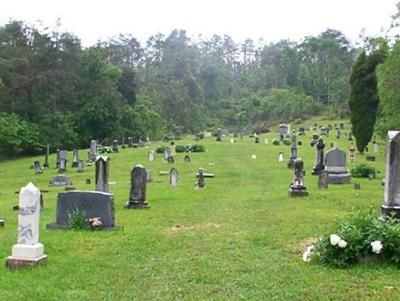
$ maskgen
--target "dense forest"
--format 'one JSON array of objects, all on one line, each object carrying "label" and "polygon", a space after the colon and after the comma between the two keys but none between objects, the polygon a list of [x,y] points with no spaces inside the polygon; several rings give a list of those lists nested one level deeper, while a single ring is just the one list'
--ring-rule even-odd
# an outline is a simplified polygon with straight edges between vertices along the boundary
[{"label": "dense forest", "polygon": [[[240,44],[230,37],[215,35],[211,38],[191,37],[183,30],[174,30],[167,36],[159,34],[150,37],[143,46],[131,35],[122,35],[88,48],[82,47],[79,38],[69,32],[36,28],[23,22],[13,21],[0,27],[0,154],[5,155],[27,154],[41,152],[48,142],[52,147],[76,148],[88,146],[90,139],[122,139],[129,136],[136,138],[148,135],[153,139],[169,134],[176,135],[224,127],[235,131],[245,128],[251,130],[264,129],[273,123],[306,118],[317,114],[348,115],[349,79],[352,66],[362,49],[354,47],[340,31],[329,29],[316,36],[305,37],[300,43],[284,40],[274,43],[255,42],[249,39]],[[382,68],[382,77],[390,72]],[[398,48],[394,47],[393,54],[398,56]]]}]

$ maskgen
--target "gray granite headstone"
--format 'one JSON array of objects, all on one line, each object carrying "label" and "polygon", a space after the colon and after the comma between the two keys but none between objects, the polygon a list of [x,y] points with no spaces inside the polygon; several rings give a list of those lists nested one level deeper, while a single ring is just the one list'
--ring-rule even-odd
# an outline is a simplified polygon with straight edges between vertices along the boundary
[{"label": "gray granite headstone", "polygon": [[351,177],[346,167],[346,156],[345,152],[337,148],[334,148],[326,153],[325,160],[325,169],[328,174],[328,180],[329,184],[338,184],[347,183],[351,181]]},{"label": "gray granite headstone", "polygon": [[280,135],[284,135],[284,137],[287,133],[288,135],[288,128],[289,128],[287,124],[280,124],[279,127],[278,131]]},{"label": "gray granite headstone", "polygon": [[172,168],[169,173],[169,181],[171,186],[173,187],[178,186],[179,176],[178,170],[176,168]]},{"label": "gray granite headstone", "polygon": [[290,184],[289,191],[289,196],[293,197],[297,197],[299,196],[301,197],[308,196],[308,193],[304,184],[304,174],[305,176],[304,167],[304,163],[301,158],[298,158],[294,160],[293,169],[294,173],[292,183]]},{"label": "gray granite headstone", "polygon": [[325,145],[322,138],[320,138],[319,137],[318,142],[316,145],[316,155],[315,164],[312,171],[312,175],[319,175],[322,170],[324,170],[325,166],[324,165],[324,151]]},{"label": "gray granite headstone", "polygon": [[328,134],[328,129],[325,127],[321,127],[320,129],[320,133],[321,137],[323,134],[324,136]]},{"label": "gray granite headstone", "polygon": [[146,200],[147,173],[145,168],[141,165],[136,165],[131,172],[131,186],[129,195],[129,199],[125,207],[129,209],[140,209],[149,208],[148,204]]},{"label": "gray granite headstone", "polygon": [[72,185],[72,183],[70,177],[62,175],[57,175],[50,180],[49,185],[50,186],[68,186]]},{"label": "gray granite headstone", "polygon": [[[95,217],[99,217],[101,220],[103,228],[111,228],[115,227],[114,208],[114,198],[113,194],[97,191],[83,191],[73,190],[75,191],[62,192],[58,193],[57,201],[56,222],[52,224],[48,224],[47,227],[51,229],[64,228],[69,228],[69,215],[78,210],[85,216],[85,220]],[[87,226],[89,227],[89,222],[87,222]]]},{"label": "gray granite headstone", "polygon": [[381,207],[383,214],[387,215],[392,213],[395,214],[396,218],[400,220],[400,152],[400,131],[389,131],[387,136],[386,147],[386,170],[384,192],[384,203]]},{"label": "gray granite headstone", "polygon": [[115,152],[119,152],[118,144],[118,140],[113,140],[112,143],[112,151]]},{"label": "gray granite headstone", "polygon": [[67,167],[66,169],[67,164],[67,160],[61,157],[60,158],[60,162],[58,171],[59,173],[63,173],[63,172],[67,171]]},{"label": "gray granite headstone", "polygon": [[92,163],[96,161],[97,151],[97,144],[96,140],[91,140],[89,152],[89,157],[88,159],[89,163]]},{"label": "gray granite headstone", "polygon": [[146,169],[146,177],[147,183],[153,182],[152,181],[152,173],[151,169]]},{"label": "gray granite headstone", "polygon": [[73,152],[73,156],[72,163],[71,167],[74,168],[78,167],[79,158],[78,149],[74,149]]},{"label": "gray granite headstone", "polygon": [[80,160],[78,161],[77,172],[84,172],[84,164],[83,160]]},{"label": "gray granite headstone", "polygon": [[217,130],[217,137],[216,141],[217,141],[221,142],[222,140],[222,130],[223,129],[219,128]]},{"label": "gray granite headstone", "polygon": [[97,191],[108,192],[109,188],[108,180],[109,178],[109,158],[105,156],[98,156],[96,160],[95,182],[96,184],[95,191]]},{"label": "gray granite headstone", "polygon": [[292,134],[291,141],[291,156],[290,154],[288,165],[287,163],[288,168],[293,168],[294,162],[297,158],[297,138],[296,134]]}]

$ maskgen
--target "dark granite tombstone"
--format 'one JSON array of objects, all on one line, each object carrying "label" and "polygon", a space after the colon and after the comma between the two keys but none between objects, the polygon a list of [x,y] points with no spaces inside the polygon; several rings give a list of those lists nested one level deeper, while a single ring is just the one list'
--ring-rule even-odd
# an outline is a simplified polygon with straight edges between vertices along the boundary
[{"label": "dark granite tombstone", "polygon": [[350,182],[351,178],[350,174],[346,168],[346,156],[345,152],[337,148],[334,148],[326,153],[325,160],[325,169],[328,173],[328,182],[331,184],[339,184],[346,183]]},{"label": "dark granite tombstone", "polygon": [[34,161],[34,166],[33,164],[34,168],[35,174],[41,174],[43,171],[41,167],[41,165],[39,161]]},{"label": "dark granite tombstone", "polygon": [[73,157],[71,167],[74,168],[78,167],[79,158],[78,151],[79,150],[75,149],[73,151]]},{"label": "dark granite tombstone", "polygon": [[97,191],[108,192],[109,188],[108,180],[109,176],[109,158],[105,156],[98,156],[96,160],[95,182],[96,184],[95,191]]},{"label": "dark granite tombstone", "polygon": [[325,145],[322,138],[320,138],[319,137],[318,142],[316,145],[316,157],[315,164],[312,170],[312,175],[319,175],[322,170],[324,170],[325,166],[324,165],[324,149]]},{"label": "dark granite tombstone", "polygon": [[189,155],[185,155],[184,158],[184,162],[186,163],[190,163],[191,161],[191,159]]},{"label": "dark granite tombstone", "polygon": [[99,217],[102,223],[102,228],[115,228],[114,207],[114,195],[109,193],[96,191],[83,191],[73,190],[75,191],[62,192],[58,193],[57,201],[56,222],[47,225],[47,228],[52,229],[69,228],[69,216],[77,211],[81,212],[87,222],[88,227],[90,226],[88,219],[96,217]]},{"label": "dark granite tombstone", "polygon": [[400,154],[400,131],[389,131],[387,136],[386,147],[386,171],[384,191],[384,203],[381,207],[383,214],[387,215],[394,214],[397,219],[400,219]]},{"label": "dark granite tombstone", "polygon": [[223,129],[219,128],[218,127],[216,135],[217,137],[216,141],[221,142],[222,140],[222,130]]},{"label": "dark granite tombstone", "polygon": [[131,209],[140,209],[149,208],[148,204],[146,201],[146,196],[147,176],[146,169],[141,165],[136,165],[131,172],[131,186],[130,190],[129,199],[124,208]]},{"label": "dark granite tombstone", "polygon": [[119,151],[118,144],[118,140],[113,140],[112,143],[112,151],[118,153]]},{"label": "dark granite tombstone", "polygon": [[328,175],[327,171],[324,170],[320,172],[318,180],[318,189],[327,189],[328,187],[329,182],[328,181]]},{"label": "dark granite tombstone", "polygon": [[294,162],[293,166],[294,174],[292,182],[290,185],[289,190],[289,196],[292,197],[301,197],[308,196],[308,193],[304,184],[304,163],[301,158],[297,158]]},{"label": "dark granite tombstone", "polygon": [[297,158],[297,138],[296,134],[292,134],[291,141],[291,154],[289,158],[289,161],[287,165],[288,168],[293,168],[294,162]]},{"label": "dark granite tombstone", "polygon": [[43,168],[49,168],[49,164],[48,159],[50,154],[49,149],[49,144],[47,144],[45,157],[45,161],[43,165]]},{"label": "dark granite tombstone", "polygon": [[70,177],[62,175],[58,175],[54,177],[49,181],[49,186],[68,186],[72,185],[72,183]]},{"label": "dark granite tombstone", "polygon": [[197,182],[197,187],[199,188],[203,188],[205,187],[205,183],[203,169],[200,168],[198,173]]}]

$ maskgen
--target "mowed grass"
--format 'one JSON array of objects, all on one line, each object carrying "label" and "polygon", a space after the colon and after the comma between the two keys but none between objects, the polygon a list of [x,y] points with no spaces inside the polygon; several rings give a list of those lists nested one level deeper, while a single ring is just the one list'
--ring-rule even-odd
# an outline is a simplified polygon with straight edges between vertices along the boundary
[{"label": "mowed grass", "polygon": [[[286,162],[278,163],[278,152],[283,151],[287,162],[290,153],[290,146],[272,146],[271,141],[279,135],[272,133],[260,136],[260,145],[246,137],[232,145],[227,138],[217,143],[214,138],[201,141],[208,152],[191,154],[192,162],[186,165],[183,160],[184,154],[177,154],[175,167],[179,170],[180,182],[178,187],[169,187],[168,177],[158,175],[158,171],[167,171],[173,166],[163,162],[160,154],[154,162],[147,162],[147,152],[161,143],[153,142],[148,148],[124,149],[118,154],[110,154],[110,182],[117,182],[109,187],[115,198],[115,218],[119,229],[112,231],[47,230],[45,225],[55,221],[56,197],[61,188],[47,186],[49,180],[56,174],[54,154],[50,159],[51,168],[36,176],[29,167],[37,158],[43,163],[43,157],[18,159],[1,163],[0,214],[6,221],[6,228],[0,228],[0,259],[9,256],[16,241],[17,213],[11,208],[18,203],[18,190],[30,181],[41,188],[50,190],[44,197],[46,210],[42,210],[40,240],[48,257],[48,263],[38,268],[9,272],[4,265],[0,268],[0,300],[399,300],[400,270],[395,266],[372,263],[345,269],[337,269],[315,264],[307,264],[302,261],[301,254],[310,241],[328,232],[335,220],[348,216],[354,208],[367,208],[371,206],[378,210],[383,200],[383,188],[379,180],[384,176],[384,147],[380,149],[374,164],[380,171],[376,180],[352,179],[361,184],[361,190],[353,190],[353,184],[330,185],[328,190],[322,191],[317,190],[317,177],[311,175],[316,150],[309,145],[313,131],[298,139],[303,142],[298,151],[305,162],[306,176],[305,181],[310,195],[306,198],[288,198],[288,186],[292,178],[292,171],[286,167]],[[153,171],[153,183],[148,185],[147,199],[151,208],[147,210],[132,210],[122,209],[129,196],[130,169],[136,164],[141,164]],[[94,183],[94,167],[87,167],[84,173],[80,174],[70,167],[67,172],[77,189],[93,189],[94,185],[85,185],[85,178],[91,178]],[[195,189],[195,174],[200,166],[217,175],[212,179],[206,179],[206,188],[202,190]],[[336,130],[325,141],[328,150],[331,141],[347,152],[349,143],[346,136],[336,140]],[[366,162],[364,157],[357,154],[357,164]],[[177,144],[196,143],[191,140],[181,140]],[[82,150],[79,157],[86,160],[86,150]],[[264,138],[269,138],[269,145],[264,144]]]}]

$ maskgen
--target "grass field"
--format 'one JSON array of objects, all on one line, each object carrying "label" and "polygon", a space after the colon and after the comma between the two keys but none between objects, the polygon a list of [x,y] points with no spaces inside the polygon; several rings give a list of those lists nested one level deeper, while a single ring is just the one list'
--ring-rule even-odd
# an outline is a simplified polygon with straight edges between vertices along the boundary
[{"label": "grass field", "polygon": [[[304,143],[297,152],[304,159],[306,172],[305,182],[310,197],[294,199],[288,197],[288,186],[293,176],[285,162],[278,163],[278,152],[283,151],[287,161],[290,151],[290,146],[272,146],[271,140],[278,137],[277,132],[261,135],[259,145],[248,137],[232,145],[227,137],[221,143],[211,139],[201,140],[208,152],[191,154],[192,161],[189,165],[183,162],[184,154],[177,154],[175,161],[180,177],[179,187],[169,187],[167,176],[158,176],[158,171],[168,171],[172,166],[162,162],[161,154],[157,156],[156,162],[147,162],[147,152],[162,143],[152,143],[148,148],[124,149],[118,154],[110,154],[110,182],[117,182],[109,188],[115,195],[115,213],[118,230],[106,231],[47,230],[45,225],[55,221],[56,195],[63,188],[47,187],[49,179],[56,174],[54,154],[50,159],[51,168],[36,176],[29,167],[36,158],[43,162],[43,157],[7,161],[0,164],[0,214],[6,221],[6,226],[0,229],[0,259],[11,255],[11,247],[16,243],[17,213],[11,209],[18,201],[17,190],[31,181],[40,188],[51,190],[43,196],[46,209],[42,211],[40,239],[48,256],[48,263],[38,268],[9,272],[3,264],[0,268],[0,300],[246,300],[400,300],[400,270],[395,266],[370,263],[346,269],[335,269],[315,263],[307,264],[302,261],[301,254],[310,241],[328,232],[335,220],[349,215],[354,208],[365,208],[372,206],[378,210],[383,200],[383,188],[379,180],[384,177],[384,146],[377,155],[375,166],[381,171],[376,180],[352,179],[361,184],[361,190],[353,190],[353,184],[330,185],[328,190],[322,191],[317,190],[317,177],[310,175],[316,151],[309,144],[313,131],[298,139]],[[147,210],[127,210],[122,208],[128,199],[131,167],[139,163],[153,170],[153,183],[148,185],[147,199],[151,208]],[[71,168],[67,172],[77,189],[94,189],[93,185],[87,186],[84,179],[91,178],[94,183],[94,167],[88,167],[81,175]],[[195,174],[200,166],[217,175],[214,179],[206,179],[206,189],[195,190]],[[327,151],[331,141],[347,152],[349,143],[346,137],[337,140],[335,130],[325,142]],[[366,162],[364,157],[357,153],[356,164]],[[193,140],[181,140],[177,144],[193,144]],[[86,150],[80,152],[81,159],[86,159]],[[270,144],[263,144],[267,136]]]}]

